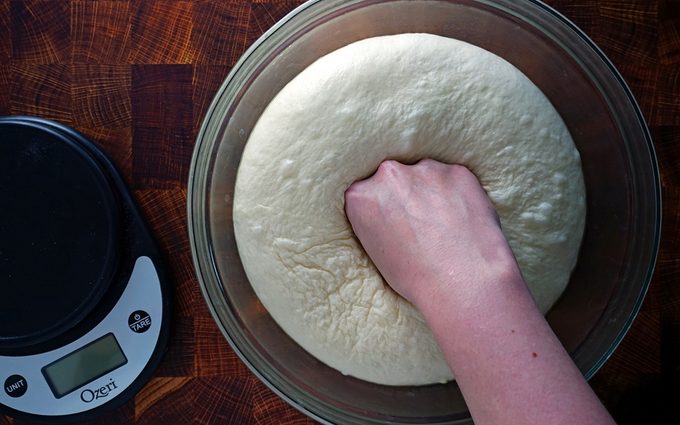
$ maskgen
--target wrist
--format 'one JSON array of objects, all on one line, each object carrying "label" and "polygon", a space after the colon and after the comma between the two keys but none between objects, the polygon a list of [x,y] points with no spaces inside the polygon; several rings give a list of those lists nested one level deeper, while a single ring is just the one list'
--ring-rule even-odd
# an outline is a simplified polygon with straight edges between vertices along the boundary
[{"label": "wrist", "polygon": [[457,279],[453,276],[430,279],[426,282],[418,282],[414,285],[419,289],[414,293],[411,301],[425,318],[429,322],[439,317],[451,318],[453,314],[460,320],[487,314],[490,307],[504,299],[510,299],[518,297],[528,298],[533,302],[532,298],[517,266],[514,261],[506,266],[497,265],[486,268],[483,273],[471,273],[465,272],[466,279]]}]

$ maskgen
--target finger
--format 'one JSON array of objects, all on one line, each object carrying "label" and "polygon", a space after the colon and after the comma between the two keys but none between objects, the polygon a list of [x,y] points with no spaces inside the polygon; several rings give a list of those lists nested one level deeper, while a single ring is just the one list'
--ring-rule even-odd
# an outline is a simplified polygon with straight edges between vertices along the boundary
[{"label": "finger", "polygon": [[375,206],[375,197],[372,189],[373,185],[371,181],[368,179],[353,183],[344,193],[345,209],[345,213],[350,223],[355,224],[365,222],[370,214],[374,214]]}]

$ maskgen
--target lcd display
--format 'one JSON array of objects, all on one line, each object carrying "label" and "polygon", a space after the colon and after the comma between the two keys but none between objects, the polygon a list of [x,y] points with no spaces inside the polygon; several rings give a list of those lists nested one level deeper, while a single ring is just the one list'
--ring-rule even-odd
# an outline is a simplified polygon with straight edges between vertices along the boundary
[{"label": "lcd display", "polygon": [[56,397],[60,398],[104,375],[127,363],[127,359],[114,335],[110,333],[42,368],[42,372]]}]

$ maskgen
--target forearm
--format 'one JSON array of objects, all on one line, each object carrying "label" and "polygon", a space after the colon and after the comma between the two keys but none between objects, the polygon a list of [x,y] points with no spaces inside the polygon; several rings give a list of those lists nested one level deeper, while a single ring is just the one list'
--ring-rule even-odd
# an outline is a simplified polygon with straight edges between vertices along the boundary
[{"label": "forearm", "polygon": [[556,338],[532,299],[501,229],[499,219],[483,188],[473,174],[464,167],[424,160],[410,167],[390,160],[383,162],[375,174],[366,180],[354,183],[345,193],[347,216],[367,252],[390,286],[417,306],[429,323],[453,371],[477,425],[514,424],[543,425],[561,424],[613,424],[612,420]]},{"label": "forearm", "polygon": [[537,308],[520,276],[501,282],[476,282],[478,286],[466,285],[452,286],[438,296],[417,303],[431,327],[451,367],[477,425],[502,424],[579,424],[610,424],[614,423],[564,349]]}]

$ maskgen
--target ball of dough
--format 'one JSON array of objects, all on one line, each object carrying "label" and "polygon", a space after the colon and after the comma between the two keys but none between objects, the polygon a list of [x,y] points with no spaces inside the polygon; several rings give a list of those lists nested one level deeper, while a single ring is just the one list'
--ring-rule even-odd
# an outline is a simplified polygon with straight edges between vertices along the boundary
[{"label": "ball of dough", "polygon": [[428,34],[404,34],[366,39],[349,45],[320,58],[288,83],[268,105],[249,137],[238,171],[233,208],[234,231],[243,266],[258,297],[281,328],[308,352],[340,372],[372,382],[389,385],[422,385],[452,380],[452,375],[426,323],[416,309],[388,287],[354,236],[344,211],[344,191],[353,182],[371,175],[385,158],[412,163],[424,158],[465,165],[477,175],[497,210],[506,236],[534,298],[544,313],[563,292],[576,261],[585,221],[585,191],[579,155],[560,116],[539,89],[515,67],[492,53],[461,41]]}]

